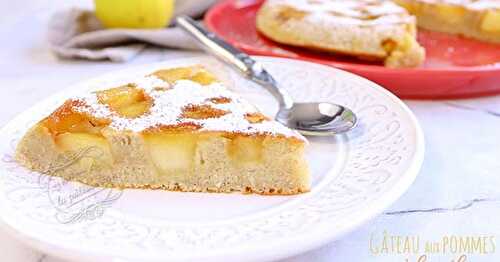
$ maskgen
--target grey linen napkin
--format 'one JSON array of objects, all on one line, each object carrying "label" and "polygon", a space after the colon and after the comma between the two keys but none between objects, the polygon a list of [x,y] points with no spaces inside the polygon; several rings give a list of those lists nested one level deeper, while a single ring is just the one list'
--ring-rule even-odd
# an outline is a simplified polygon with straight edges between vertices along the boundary
[{"label": "grey linen napkin", "polygon": [[194,50],[198,49],[194,41],[186,34],[178,28],[172,27],[154,30],[130,29],[104,29],[92,11],[77,9],[71,9],[55,13],[49,23],[48,38],[52,51],[58,56],[64,58],[76,58],[94,60],[109,60],[117,62],[124,62],[134,57],[149,44],[172,48]]}]

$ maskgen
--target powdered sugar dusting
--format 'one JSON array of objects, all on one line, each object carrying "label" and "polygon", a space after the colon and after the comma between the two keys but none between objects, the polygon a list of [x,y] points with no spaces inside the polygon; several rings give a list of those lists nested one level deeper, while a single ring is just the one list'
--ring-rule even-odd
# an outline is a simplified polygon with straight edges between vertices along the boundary
[{"label": "powdered sugar dusting", "polygon": [[265,3],[271,5],[281,5],[290,6],[298,10],[303,11],[308,13],[305,19],[323,20],[324,23],[332,23],[340,25],[381,25],[405,23],[412,23],[414,18],[408,14],[405,9],[390,1],[378,0],[269,0]]},{"label": "powdered sugar dusting", "polygon": [[496,9],[500,9],[500,1],[498,0],[419,0],[422,2],[433,4],[442,4],[455,5],[462,6],[469,9],[474,10],[483,11],[481,10]]},{"label": "powdered sugar dusting", "polygon": [[[99,118],[106,118],[111,120],[110,127],[120,131],[125,130],[140,132],[152,127],[160,125],[173,126],[185,123],[193,123],[201,126],[200,131],[218,131],[235,132],[247,134],[260,134],[281,135],[287,137],[293,137],[306,141],[299,133],[286,127],[276,121],[264,121],[260,123],[251,123],[245,118],[245,114],[258,112],[257,108],[236,94],[227,89],[222,83],[213,83],[205,86],[189,80],[180,80],[172,85],[155,76],[148,76],[135,79],[129,83],[144,90],[154,101],[148,113],[136,118],[126,118],[111,110],[107,105],[99,103],[95,92],[76,98],[85,102],[86,106],[76,107],[77,111],[88,113]],[[230,112],[218,118],[194,119],[180,117],[183,109],[186,105],[208,105],[213,108]],[[221,97],[230,98],[230,103],[214,103],[210,99]]]}]

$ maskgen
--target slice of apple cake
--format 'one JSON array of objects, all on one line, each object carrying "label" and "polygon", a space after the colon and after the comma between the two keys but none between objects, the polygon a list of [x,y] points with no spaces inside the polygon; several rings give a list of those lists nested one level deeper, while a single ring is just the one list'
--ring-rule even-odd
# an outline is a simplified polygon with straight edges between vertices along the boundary
[{"label": "slice of apple cake", "polygon": [[18,144],[16,155],[18,162],[30,169],[50,175],[95,186],[125,188],[145,188],[201,192],[225,192],[238,191],[246,193],[271,194],[293,194],[310,191],[310,177],[304,153],[307,140],[296,132],[264,116],[253,106],[228,89],[211,74],[198,65],[160,70],[121,86],[94,92],[68,100],[56,110],[29,130]]},{"label": "slice of apple cake", "polygon": [[406,10],[392,2],[381,0],[267,0],[258,12],[256,22],[257,27],[260,32],[269,38],[280,43],[311,49],[351,55],[362,59],[383,61],[387,67],[416,67],[423,63],[425,56],[425,51],[416,40],[416,22],[414,17],[408,14]]},{"label": "slice of apple cake", "polygon": [[496,43],[500,43],[500,0],[395,0],[395,2],[406,8],[409,12],[417,17],[417,23],[419,27],[430,30],[456,34],[484,41]]}]

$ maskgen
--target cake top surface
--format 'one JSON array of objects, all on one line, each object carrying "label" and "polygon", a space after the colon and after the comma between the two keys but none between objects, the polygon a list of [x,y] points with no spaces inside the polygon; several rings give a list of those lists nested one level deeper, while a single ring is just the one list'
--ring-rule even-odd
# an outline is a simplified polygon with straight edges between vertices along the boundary
[{"label": "cake top surface", "polygon": [[290,7],[303,13],[304,17],[308,17],[316,19],[334,21],[339,24],[366,25],[383,25],[407,23],[414,22],[414,18],[403,8],[390,1],[380,0],[268,0],[266,5],[278,5]]},{"label": "cake top surface", "polygon": [[[109,127],[121,131],[145,132],[158,129],[165,130],[186,127],[194,131],[217,131],[253,135],[265,135],[291,137],[304,141],[306,139],[296,131],[290,129],[277,122],[266,117],[259,112],[257,108],[227,88],[201,67],[194,67],[188,70],[202,72],[201,79],[197,73],[192,73],[192,77],[199,79],[185,79],[181,78],[173,80],[178,69],[161,70],[146,76],[134,79],[124,86],[89,93],[72,99],[72,106],[74,111],[90,115],[95,118],[108,120]],[[134,97],[138,100],[124,107],[124,100],[128,100]],[[139,108],[141,113],[131,116],[129,112],[134,112]],[[183,71],[187,68],[179,68]]]},{"label": "cake top surface", "polygon": [[498,9],[500,9],[500,0],[419,0],[417,1],[435,4],[444,4],[457,5],[465,7],[469,9],[476,10]]}]

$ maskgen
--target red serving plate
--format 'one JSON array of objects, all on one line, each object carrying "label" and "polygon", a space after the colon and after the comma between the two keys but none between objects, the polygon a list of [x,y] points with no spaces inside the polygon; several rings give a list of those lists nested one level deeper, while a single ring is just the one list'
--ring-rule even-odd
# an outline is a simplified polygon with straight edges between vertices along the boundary
[{"label": "red serving plate", "polygon": [[255,25],[255,15],[264,0],[225,0],[216,5],[206,14],[205,21],[208,28],[238,48],[250,54],[283,57],[305,60],[328,65],[355,73],[378,83],[402,98],[431,99],[460,98],[489,95],[500,93],[500,45],[490,44],[458,37],[446,34],[419,30],[418,41],[427,49],[427,58],[425,64],[421,67],[413,69],[392,69],[386,68],[380,64],[369,63],[350,58],[324,53],[315,52],[279,44],[268,39],[257,32]]}]

